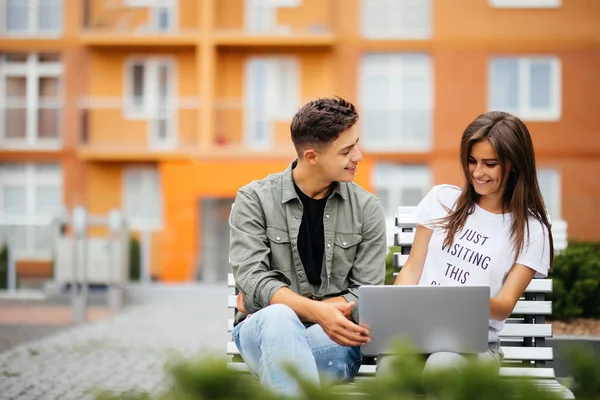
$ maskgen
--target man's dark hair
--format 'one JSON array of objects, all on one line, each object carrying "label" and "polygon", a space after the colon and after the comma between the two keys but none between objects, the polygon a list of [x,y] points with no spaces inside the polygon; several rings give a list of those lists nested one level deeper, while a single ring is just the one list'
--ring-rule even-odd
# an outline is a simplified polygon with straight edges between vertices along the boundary
[{"label": "man's dark hair", "polygon": [[309,102],[302,107],[294,116],[291,123],[291,137],[298,154],[310,146],[319,146],[327,145],[336,139],[340,134],[354,125],[358,119],[358,115],[353,104],[337,96],[332,98],[320,98]]}]

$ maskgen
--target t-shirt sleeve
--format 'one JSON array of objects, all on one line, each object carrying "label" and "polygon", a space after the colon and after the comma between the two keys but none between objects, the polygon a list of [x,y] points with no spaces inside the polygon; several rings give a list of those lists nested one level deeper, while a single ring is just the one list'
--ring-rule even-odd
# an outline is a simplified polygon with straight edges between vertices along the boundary
[{"label": "t-shirt sleeve", "polygon": [[528,267],[536,271],[535,278],[543,278],[548,276],[548,274],[550,263],[550,252],[549,237],[547,229],[545,227],[538,232],[531,234],[530,240],[525,242],[522,250],[516,262],[517,263]]},{"label": "t-shirt sleeve", "polygon": [[436,204],[439,202],[438,197],[440,186],[434,186],[429,192],[421,201],[416,208],[413,214],[416,223],[428,227],[429,229],[433,229],[432,221],[437,217],[434,216],[435,212],[434,209]]}]

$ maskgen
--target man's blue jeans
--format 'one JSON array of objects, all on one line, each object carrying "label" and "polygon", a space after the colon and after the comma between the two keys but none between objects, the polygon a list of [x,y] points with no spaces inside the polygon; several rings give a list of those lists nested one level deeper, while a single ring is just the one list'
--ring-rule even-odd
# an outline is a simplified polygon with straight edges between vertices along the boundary
[{"label": "man's blue jeans", "polygon": [[233,338],[244,360],[252,372],[260,378],[261,383],[279,393],[287,395],[299,395],[299,389],[295,380],[284,370],[284,365],[292,365],[303,378],[318,384],[321,379],[350,380],[357,374],[361,365],[362,355],[360,347],[346,347],[333,342],[318,324],[306,328],[292,309],[286,305],[276,304],[267,307],[249,316],[235,327],[232,333]]}]

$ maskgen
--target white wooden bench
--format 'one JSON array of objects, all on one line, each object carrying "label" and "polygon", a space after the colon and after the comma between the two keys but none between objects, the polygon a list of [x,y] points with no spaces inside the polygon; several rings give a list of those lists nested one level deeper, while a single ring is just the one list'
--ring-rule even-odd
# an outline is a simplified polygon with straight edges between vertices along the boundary
[{"label": "white wooden bench", "polygon": [[[546,339],[552,337],[552,325],[545,323],[545,317],[552,314],[552,302],[545,299],[546,295],[552,292],[552,281],[549,277],[544,279],[534,279],[527,288],[523,296],[517,304],[511,316],[500,333],[501,344],[504,355],[504,363],[500,371],[500,375],[509,378],[515,378],[526,377],[534,379],[536,384],[561,393],[565,399],[574,399],[573,393],[557,381],[553,368],[547,364],[553,360],[553,349],[547,345]],[[414,238],[415,223],[412,217],[413,207],[399,207],[395,222],[394,244],[399,247],[400,251],[394,254],[394,266],[401,268],[407,260]],[[239,351],[232,340],[227,343],[227,354],[233,358],[230,367],[240,370],[247,370],[246,366],[241,359]],[[232,312],[232,318],[236,311],[236,297],[235,282],[233,274],[228,274],[228,286],[232,288],[232,292],[228,297],[228,307]],[[359,377],[375,376],[376,366],[372,359],[365,359],[359,371]],[[228,320],[228,331],[233,330],[233,318]]]}]

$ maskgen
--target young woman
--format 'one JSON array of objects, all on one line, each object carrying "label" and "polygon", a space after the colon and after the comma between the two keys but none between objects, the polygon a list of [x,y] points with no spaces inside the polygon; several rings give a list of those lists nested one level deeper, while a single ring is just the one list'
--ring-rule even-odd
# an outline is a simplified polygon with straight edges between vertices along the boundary
[{"label": "young woman", "polygon": [[[477,117],[463,132],[460,150],[460,160],[465,180],[463,188],[449,185],[436,185],[421,202],[415,212],[417,227],[411,254],[393,284],[446,285],[489,285],[491,289],[489,331],[489,351],[479,358],[495,361],[499,369],[502,358],[498,333],[513,310],[518,300],[533,278],[546,276],[553,262],[553,249],[550,225],[538,183],[533,145],[527,127],[515,116],[501,112],[489,112]],[[438,367],[458,367],[465,358],[459,354],[443,352],[431,354],[425,363],[425,371]]]}]

